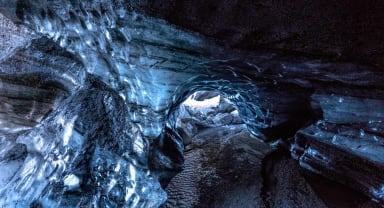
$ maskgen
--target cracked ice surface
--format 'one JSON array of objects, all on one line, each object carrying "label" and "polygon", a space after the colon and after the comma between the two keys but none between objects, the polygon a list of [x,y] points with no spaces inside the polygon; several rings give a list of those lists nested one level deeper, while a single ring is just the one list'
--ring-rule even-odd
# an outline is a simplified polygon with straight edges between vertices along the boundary
[{"label": "cracked ice surface", "polygon": [[[212,88],[220,85],[220,90],[229,94],[233,93],[233,84],[244,87],[245,92],[255,90],[253,84],[242,77],[238,78],[239,82],[229,82],[225,77],[234,73],[229,67],[225,73],[214,74],[211,65],[226,66],[226,61],[215,60],[212,54],[223,53],[215,46],[207,43],[197,35],[180,30],[163,21],[133,13],[122,8],[114,8],[114,4],[47,1],[24,1],[22,6],[3,3],[3,9],[11,5],[8,11],[21,10],[16,12],[25,24],[42,35],[51,39],[71,54],[61,50],[64,60],[51,54],[47,57],[44,53],[59,49],[55,46],[51,47],[49,40],[45,40],[45,51],[42,52],[38,41],[32,41],[32,46],[15,55],[20,61],[21,65],[16,66],[7,57],[3,58],[2,95],[10,105],[5,106],[6,112],[3,120],[12,124],[2,124],[2,145],[11,149],[2,152],[2,162],[10,170],[2,176],[4,182],[0,192],[1,206],[14,206],[41,205],[45,207],[92,206],[157,207],[165,201],[166,196],[158,181],[157,171],[152,171],[147,162],[151,141],[159,136],[167,141],[167,134],[162,134],[165,124],[166,116],[171,106],[182,101],[195,88]],[[33,67],[23,64],[23,56],[35,59],[37,63],[43,62],[44,67]],[[8,154],[16,144],[21,152],[10,161]],[[153,160],[160,159],[169,170],[166,156],[155,155]],[[28,106],[20,113],[16,107],[23,100]],[[20,77],[27,77],[31,80],[26,82],[20,81]],[[32,97],[23,92],[36,93]],[[253,108],[246,108],[251,114]],[[41,50],[36,54],[34,49]],[[14,91],[7,90],[14,87]],[[183,146],[176,146],[179,150]]]},{"label": "cracked ice surface", "polygon": [[[312,119],[317,120],[321,117],[307,118],[318,108],[323,109],[325,122],[347,124],[353,122],[367,122],[367,134],[374,134],[368,143],[375,148],[359,149],[360,140],[353,144],[347,139],[334,141],[334,147],[338,144],[355,155],[367,156],[369,151],[382,148],[379,143],[383,141],[380,133],[382,117],[381,108],[370,113],[366,109],[383,104],[381,94],[367,93],[364,89],[373,86],[381,90],[384,86],[382,76],[371,68],[342,63],[330,63],[302,58],[291,59],[272,53],[248,53],[223,49],[194,33],[184,31],[164,21],[132,12],[126,1],[86,1],[28,0],[12,1],[0,0],[0,10],[15,22],[21,22],[37,34],[19,33],[22,41],[14,40],[21,45],[5,46],[8,51],[0,56],[0,140],[1,144],[0,159],[2,169],[0,196],[0,206],[14,206],[73,207],[77,206],[122,207],[159,207],[167,198],[159,182],[181,169],[183,148],[180,137],[175,132],[175,122],[172,112],[189,95],[198,90],[220,91],[221,95],[233,103],[242,119],[252,133],[266,140],[275,140],[281,138],[279,127],[296,131]],[[316,129],[314,135],[307,132],[302,133],[314,147],[300,143],[297,147],[301,165],[320,173],[326,172],[314,168],[312,162],[320,162],[319,167],[339,170],[337,164],[333,167],[331,155],[339,155],[338,149],[322,148],[335,134],[322,133],[323,129],[311,127],[306,130]],[[375,196],[382,197],[380,183],[382,176],[376,175],[376,181],[356,183]],[[329,88],[328,83],[337,83],[333,86],[352,86],[362,91],[352,91]],[[361,102],[356,94],[373,97]],[[360,116],[350,116],[359,111],[363,108]],[[349,165],[342,173],[350,173]],[[342,94],[338,96],[328,97],[331,93]],[[356,181],[355,175],[350,175],[351,181]],[[338,153],[329,155],[329,149]],[[24,43],[30,46],[19,49]],[[331,129],[331,123],[324,131]],[[335,132],[342,128],[337,125]]]}]

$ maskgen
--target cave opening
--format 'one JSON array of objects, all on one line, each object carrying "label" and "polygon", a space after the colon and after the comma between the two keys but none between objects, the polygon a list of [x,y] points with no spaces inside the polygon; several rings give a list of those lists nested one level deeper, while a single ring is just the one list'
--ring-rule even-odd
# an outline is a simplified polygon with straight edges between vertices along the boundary
[{"label": "cave opening", "polygon": [[271,151],[270,147],[265,143],[251,134],[234,104],[229,100],[230,96],[218,91],[211,91],[197,91],[193,93],[180,104],[174,112],[175,116],[174,122],[175,128],[183,140],[184,148],[184,163],[183,170],[174,176],[165,189],[168,195],[168,198],[163,207],[210,207],[257,206],[263,203],[259,197],[254,201],[255,196],[259,196],[262,183],[260,172],[263,157]]},{"label": "cave opening", "polygon": [[202,132],[208,129],[226,126],[228,127],[234,125],[242,125],[244,128],[244,123],[241,118],[238,111],[235,106],[230,100],[226,98],[227,96],[217,91],[197,91],[192,94],[182,103],[178,107],[176,114],[175,128],[182,138],[185,146],[190,144],[193,137]]},{"label": "cave opening", "polygon": [[[203,90],[194,92],[178,105],[170,117],[177,133],[181,137],[184,148],[183,153],[183,167],[162,185],[167,194],[167,200],[161,207],[165,208],[176,207],[190,208],[195,207],[279,207],[283,204],[290,206],[300,205],[308,207],[348,207],[363,204],[372,205],[369,198],[343,184],[313,173],[300,167],[295,160],[296,154],[289,151],[294,143],[294,132],[298,131],[297,122],[311,124],[313,120],[322,118],[322,113],[318,105],[313,103],[309,105],[308,101],[301,99],[300,111],[294,111],[297,116],[277,127],[264,129],[258,133],[269,136],[259,138],[250,132],[238,111],[235,104],[229,100],[234,97],[215,90]],[[276,140],[270,140],[273,136]]]}]

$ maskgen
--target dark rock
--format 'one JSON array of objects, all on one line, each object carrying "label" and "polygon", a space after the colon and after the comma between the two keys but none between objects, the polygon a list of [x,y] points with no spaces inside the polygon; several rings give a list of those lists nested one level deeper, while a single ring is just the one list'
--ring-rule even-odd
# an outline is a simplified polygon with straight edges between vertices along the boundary
[{"label": "dark rock", "polygon": [[182,170],[182,166],[184,162],[183,151],[184,147],[182,142],[182,138],[175,132],[171,129],[166,127],[161,137],[154,141],[151,145],[151,149],[149,157],[149,166],[154,172],[158,172],[159,178],[160,183],[164,186],[169,183],[170,179],[174,177],[176,174]]},{"label": "dark rock", "polygon": [[[371,197],[382,204],[383,199],[382,188],[383,176],[382,171],[384,167],[382,158],[383,146],[373,144],[360,138],[345,137],[314,125],[298,132],[296,136],[296,145],[293,150],[299,160],[301,166],[316,173],[320,174],[360,191]],[[344,142],[336,141],[344,139]]]},{"label": "dark rock", "polygon": [[301,175],[298,166],[295,161],[279,153],[274,155],[273,157],[269,156],[273,150],[259,139],[252,138],[243,126],[230,126],[210,129],[205,130],[194,137],[191,144],[186,147],[185,154],[185,165],[184,170],[173,178],[166,190],[169,197],[164,207],[238,207],[326,207]]},{"label": "dark rock", "polygon": [[350,90],[338,91],[339,94],[319,92],[312,95],[313,102],[318,103],[323,112],[323,119],[312,125],[299,131],[296,135],[296,141],[293,150],[294,155],[298,157],[301,166],[328,177],[362,192],[382,203],[384,199],[382,192],[382,187],[384,179],[381,173],[384,168],[384,139],[381,131],[384,127],[382,123],[384,112],[382,112],[383,98],[382,92],[379,88],[373,93],[369,90]]},{"label": "dark rock", "polygon": [[279,151],[277,151],[265,157],[263,161],[263,168],[262,172],[263,178],[263,184],[262,195],[266,207],[273,207],[277,208],[282,207],[308,207],[306,208],[314,207],[318,208],[322,207],[326,208],[327,207],[322,200],[313,190],[309,184],[302,175],[299,167],[295,161],[285,154]]},{"label": "dark rock", "polygon": [[323,200],[327,207],[345,207],[368,208],[378,208],[382,206],[374,202],[368,197],[346,186],[328,179],[319,175],[312,173],[308,171],[301,171],[304,176],[306,180],[310,185],[316,194]]},{"label": "dark rock", "polygon": [[262,157],[272,150],[266,144],[250,136],[243,124],[238,126],[220,127],[207,129],[194,137],[191,144],[186,146],[185,155],[185,165],[183,171],[172,179],[166,190],[169,198],[164,207],[229,207],[236,205],[243,205],[246,207],[257,207],[264,204],[259,196],[262,183],[260,172]]},{"label": "dark rock", "polygon": [[172,23],[191,30],[197,31],[220,42],[228,47],[236,47],[251,50],[270,49],[287,51],[287,53],[303,53],[328,57],[338,60],[358,61],[380,66],[384,66],[384,40],[382,35],[384,31],[384,15],[382,11],[384,7],[384,3],[380,1],[365,1],[361,0],[355,1],[342,0],[337,2],[329,0],[323,1],[306,1],[298,0],[286,2],[278,1],[253,0],[241,1],[215,0],[183,1],[166,0],[158,1],[150,0],[140,8],[149,14],[164,18]]}]

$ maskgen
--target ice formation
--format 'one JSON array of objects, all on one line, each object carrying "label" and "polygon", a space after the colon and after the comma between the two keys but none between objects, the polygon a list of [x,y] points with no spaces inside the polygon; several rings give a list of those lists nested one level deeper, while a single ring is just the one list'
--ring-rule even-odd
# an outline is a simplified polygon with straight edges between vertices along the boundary
[{"label": "ice formation", "polygon": [[[182,167],[182,140],[176,131],[176,121],[173,110],[196,90],[217,90],[235,105],[239,114],[251,133],[267,142],[286,138],[278,133],[288,129],[295,132],[283,132],[291,137],[302,127],[292,145],[292,153],[304,167],[324,175],[332,175],[326,170],[335,168],[337,177],[351,166],[339,168],[340,160],[335,152],[349,153],[354,157],[361,155],[368,167],[380,169],[384,157],[381,134],[384,102],[380,93],[371,93],[368,98],[360,100],[344,86],[353,86],[362,95],[372,84],[382,91],[384,80],[374,68],[346,63],[334,63],[300,57],[292,59],[276,53],[252,53],[225,49],[195,33],[183,30],[165,21],[134,12],[126,1],[28,0],[9,1],[1,0],[0,11],[16,22],[20,22],[35,32],[29,45],[0,56],[0,82],[1,110],[0,114],[1,170],[0,206],[87,207],[158,207],[167,199],[160,182],[174,175]],[[374,179],[360,180],[356,187],[379,201],[384,201],[382,190],[382,175],[375,175]],[[357,174],[346,175],[346,183],[354,183],[361,174],[368,174],[357,169]],[[343,128],[343,124],[359,124],[359,135],[350,126]],[[362,139],[355,142],[349,135],[356,135]],[[337,83],[336,87],[328,87],[328,83]],[[334,149],[326,149],[330,144]]]}]

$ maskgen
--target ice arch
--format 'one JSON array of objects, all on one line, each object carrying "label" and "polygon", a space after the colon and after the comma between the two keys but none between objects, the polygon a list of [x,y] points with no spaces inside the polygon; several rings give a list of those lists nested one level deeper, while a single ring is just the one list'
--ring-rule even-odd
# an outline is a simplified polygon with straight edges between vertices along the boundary
[{"label": "ice arch", "polygon": [[[44,118],[29,126],[22,135],[6,132],[1,141],[26,145],[27,156],[25,162],[11,181],[0,193],[3,204],[19,201],[22,205],[33,204],[65,206],[73,193],[83,191],[86,185],[98,187],[93,190],[85,190],[87,194],[73,200],[73,205],[148,206],[158,206],[166,198],[158,183],[156,169],[174,165],[163,158],[161,143],[155,144],[155,149],[150,149],[153,142],[170,141],[178,149],[178,139],[173,129],[166,126],[172,107],[176,106],[195,90],[214,89],[230,95],[251,132],[264,136],[266,141],[284,137],[276,133],[280,130],[295,129],[290,136],[297,134],[296,129],[309,126],[298,133],[292,149],[304,167],[323,174],[336,165],[330,165],[329,152],[314,151],[320,144],[342,149],[367,162],[368,171],[381,166],[380,160],[372,156],[371,149],[361,149],[344,136],[356,130],[337,131],[329,132],[335,126],[353,123],[369,130],[370,135],[362,134],[360,140],[380,150],[382,114],[382,98],[380,93],[366,93],[370,87],[383,88],[383,80],[376,68],[346,63],[335,63],[298,56],[294,57],[272,52],[254,53],[224,49],[195,33],[184,31],[164,21],[135,13],[122,1],[105,2],[77,1],[21,1],[0,1],[1,11],[14,21],[25,24],[37,33],[30,46],[16,52],[17,62],[7,56],[2,56],[2,73],[6,74],[2,79],[3,86],[20,83],[7,79],[8,75],[29,76],[31,71],[41,73],[49,79],[61,77],[58,81],[69,88],[52,108],[53,112],[41,112]],[[357,183],[356,188],[382,201],[382,176],[373,174],[375,179]],[[147,164],[149,153],[159,149],[156,161],[166,163],[152,168]],[[83,166],[75,166],[81,160],[89,161],[85,165],[94,176],[82,175]],[[26,63],[24,57],[31,58],[38,64],[34,67]],[[357,176],[347,175],[347,183],[354,184]],[[370,95],[362,101],[353,93]],[[346,101],[354,107],[346,109],[340,104]],[[48,177],[40,177],[45,170],[53,171]],[[20,178],[31,182],[22,184],[16,181]],[[58,85],[46,93],[64,88]],[[337,176],[347,171],[336,169]],[[368,175],[359,169],[358,174]],[[64,200],[55,203],[56,197]],[[344,90],[352,85],[353,90]],[[365,109],[376,109],[372,113]],[[93,121],[92,117],[96,118],[101,122]],[[73,152],[67,151],[76,146]],[[118,122],[120,128],[114,129]],[[15,96],[25,96],[21,93]]]}]

